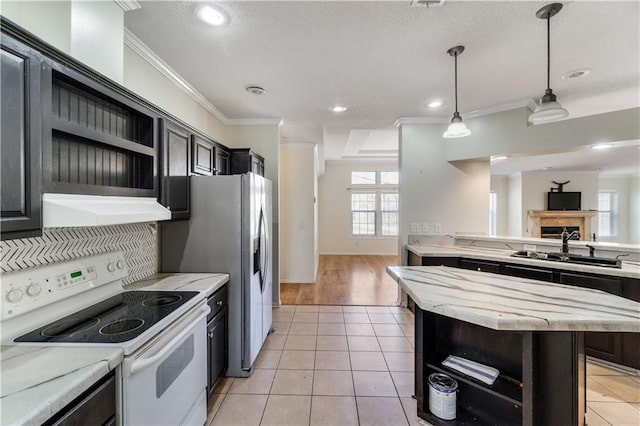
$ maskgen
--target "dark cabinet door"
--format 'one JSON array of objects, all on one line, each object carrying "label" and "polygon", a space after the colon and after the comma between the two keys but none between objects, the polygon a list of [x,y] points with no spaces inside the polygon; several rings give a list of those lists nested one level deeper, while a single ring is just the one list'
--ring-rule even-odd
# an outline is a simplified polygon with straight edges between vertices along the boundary
[{"label": "dark cabinet door", "polygon": [[[616,363],[623,363],[623,352],[622,347],[624,334],[620,333],[596,332],[587,332],[585,335],[585,354]],[[623,296],[623,280],[618,278],[599,277],[585,274],[566,272],[560,272],[560,283],[603,291],[609,293],[619,296]]]},{"label": "dark cabinet door", "polygon": [[208,393],[209,397],[213,393],[215,385],[219,379],[227,369],[227,354],[228,350],[227,333],[227,309],[226,307],[208,323],[208,387]]},{"label": "dark cabinet door", "polygon": [[172,211],[172,220],[190,219],[190,191],[189,178],[190,156],[190,140],[191,132],[187,129],[167,119],[161,119],[161,133],[162,170],[161,203]]},{"label": "dark cabinet door", "polygon": [[264,176],[264,159],[259,155],[248,149],[231,149],[231,174],[242,174],[250,172]]},{"label": "dark cabinet door", "polygon": [[196,135],[192,135],[192,172],[201,175],[213,175],[215,172],[215,160],[214,156],[215,146],[214,142],[208,140]]},{"label": "dark cabinet door", "polygon": [[228,175],[231,173],[230,166],[230,158],[231,156],[229,151],[224,147],[220,145],[216,145],[215,156],[216,165],[215,167],[217,175]]},{"label": "dark cabinet door", "polygon": [[42,136],[42,128],[43,102],[46,98],[42,81],[46,67],[39,54],[9,37],[2,35],[0,56],[1,80],[0,90],[1,98],[0,129],[1,133],[0,152],[1,163],[0,174],[0,191],[2,239],[19,238],[41,235]]}]

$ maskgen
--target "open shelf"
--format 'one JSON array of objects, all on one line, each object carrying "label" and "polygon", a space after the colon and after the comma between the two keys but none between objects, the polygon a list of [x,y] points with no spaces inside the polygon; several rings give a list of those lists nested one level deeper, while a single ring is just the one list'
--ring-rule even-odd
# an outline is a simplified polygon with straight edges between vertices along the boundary
[{"label": "open shelf", "polygon": [[424,374],[426,378],[432,372],[443,373],[453,378],[459,382],[463,382],[471,386],[494,396],[505,400],[522,408],[522,388],[516,384],[499,376],[492,385],[488,385],[471,377],[464,375],[457,371],[448,367],[435,365],[428,363],[426,365],[428,374]]},{"label": "open shelf", "polygon": [[456,415],[456,419],[447,421],[439,418],[429,412],[428,406],[425,414],[426,419],[431,425],[436,426],[477,426],[492,425],[495,423],[489,422],[485,422],[483,421],[466,410],[459,407],[457,409]]}]

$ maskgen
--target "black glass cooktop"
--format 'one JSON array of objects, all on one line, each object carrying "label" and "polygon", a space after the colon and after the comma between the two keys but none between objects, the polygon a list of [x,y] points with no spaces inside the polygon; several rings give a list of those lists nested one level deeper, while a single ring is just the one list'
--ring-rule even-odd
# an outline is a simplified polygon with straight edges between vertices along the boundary
[{"label": "black glass cooktop", "polygon": [[197,291],[128,291],[117,295],[28,333],[16,339],[15,342],[72,343],[120,343],[128,341],[138,336],[175,310],[197,295]]}]

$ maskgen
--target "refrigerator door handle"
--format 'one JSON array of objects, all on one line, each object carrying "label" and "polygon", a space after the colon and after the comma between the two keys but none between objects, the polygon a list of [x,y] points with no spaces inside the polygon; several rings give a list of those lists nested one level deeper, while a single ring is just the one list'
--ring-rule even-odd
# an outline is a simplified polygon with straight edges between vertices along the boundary
[{"label": "refrigerator door handle", "polygon": [[[254,268],[257,268],[257,272],[259,273],[259,278],[261,290],[261,293],[264,293],[266,276],[266,258],[268,254],[266,247],[262,248],[263,242],[266,244],[267,239],[266,230],[266,225],[264,222],[264,212],[262,208],[260,212],[258,235],[257,242],[254,254]],[[264,262],[263,259],[263,253],[264,255]]]}]

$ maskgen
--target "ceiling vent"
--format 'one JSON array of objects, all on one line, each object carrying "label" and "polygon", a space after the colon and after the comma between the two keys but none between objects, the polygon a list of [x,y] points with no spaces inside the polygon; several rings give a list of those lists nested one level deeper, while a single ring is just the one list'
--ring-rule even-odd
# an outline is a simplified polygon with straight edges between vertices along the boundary
[{"label": "ceiling vent", "polygon": [[439,7],[443,6],[446,0],[410,0],[410,6],[415,7]]}]

